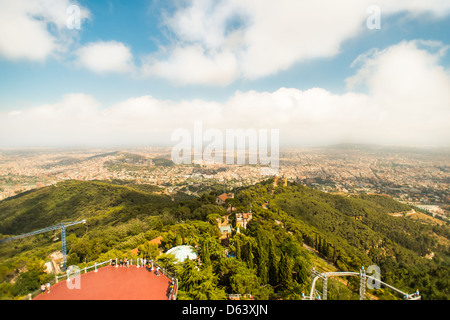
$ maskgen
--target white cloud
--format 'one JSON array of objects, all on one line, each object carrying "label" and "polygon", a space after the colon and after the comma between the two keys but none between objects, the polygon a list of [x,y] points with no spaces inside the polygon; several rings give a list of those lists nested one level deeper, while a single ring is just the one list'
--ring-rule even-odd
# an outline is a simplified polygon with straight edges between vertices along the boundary
[{"label": "white cloud", "polygon": [[427,1],[417,0],[398,0],[394,1],[390,0],[378,0],[372,4],[379,5],[383,11],[389,14],[403,11],[407,12],[410,18],[414,18],[425,13],[437,18],[441,18],[447,16],[450,12],[450,3],[446,0],[431,0]]},{"label": "white cloud", "polygon": [[130,48],[121,42],[112,41],[106,42],[101,41],[89,43],[80,48],[76,51],[77,61],[79,65],[97,73],[106,73],[110,72],[121,73],[130,73],[134,72],[135,68],[133,61],[133,56]]},{"label": "white cloud", "polygon": [[334,94],[322,88],[312,88],[304,91],[293,88],[281,88],[274,92],[237,92],[223,103],[200,100],[182,101],[159,100],[149,96],[135,97],[104,108],[92,97],[80,94],[67,95],[58,103],[0,115],[0,136],[9,136],[1,141],[0,146],[94,145],[171,143],[170,138],[173,131],[180,128],[192,130],[195,121],[202,120],[204,129],[280,129],[281,144],[297,145],[326,144],[342,142],[356,142],[363,143],[449,145],[450,128],[447,123],[450,116],[450,74],[438,63],[447,47],[437,42],[411,41],[397,44],[383,50],[373,50],[357,59],[354,65],[360,67],[349,80],[355,90],[357,85],[367,85],[368,94],[351,91],[344,94]]},{"label": "white cloud", "polygon": [[[167,30],[169,44],[143,58],[141,67],[135,67],[130,48],[123,43],[112,41],[87,44],[76,51],[78,64],[98,73],[110,72],[139,74],[146,77],[153,76],[167,79],[178,85],[198,84],[225,86],[238,79],[258,79],[287,69],[298,63],[318,58],[333,57],[339,53],[343,42],[369,31],[366,27],[367,9],[372,4],[379,5],[383,19],[392,14],[405,13],[408,18],[414,19],[425,14],[434,19],[450,15],[450,2],[446,0],[379,0],[375,3],[371,0],[348,0],[344,2],[332,0],[304,1],[280,0],[187,0],[178,3],[178,7],[172,12],[164,14],[162,24]],[[50,56],[59,56],[63,53],[68,53],[72,43],[78,36],[78,32],[67,28],[68,17],[67,8],[77,2],[69,0],[0,0],[0,56],[10,60],[24,59],[42,62]],[[87,8],[80,6],[82,24],[92,15]]]},{"label": "white cloud", "polygon": [[367,54],[360,56],[354,64],[361,66],[354,76],[347,79],[347,83],[350,89],[354,89],[362,85],[366,86],[369,90],[370,99],[378,109],[379,119],[378,123],[382,126],[384,135],[391,135],[392,141],[396,139],[400,142],[409,140],[426,142],[449,143],[450,127],[445,124],[450,117],[449,103],[450,99],[450,74],[439,64],[441,56],[450,48],[441,43],[418,40],[408,42],[404,41],[383,50],[373,50]]},{"label": "white cloud", "polygon": [[[333,0],[303,1],[281,0],[275,2],[271,0],[197,0],[184,2],[171,14],[166,14],[163,23],[170,32],[171,44],[161,48],[160,52],[150,55],[144,62],[144,74],[166,78],[178,84],[198,83],[216,85],[227,84],[239,78],[255,79],[267,76],[289,68],[296,63],[318,58],[332,57],[338,54],[343,42],[368,31],[365,23],[369,16],[367,9],[374,4],[372,0],[357,0],[337,1]],[[382,17],[403,12],[410,18],[415,18],[426,13],[433,18],[440,18],[450,14],[450,2],[443,0],[424,1],[420,0],[380,0],[376,3],[380,8]]]},{"label": "white cloud", "polygon": [[194,46],[180,47],[175,48],[168,59],[164,61],[159,61],[154,58],[148,58],[142,68],[143,75],[148,75],[157,76],[168,79],[178,85],[194,84],[207,85],[226,85],[232,82],[238,76],[238,68],[235,56],[231,52],[214,53],[207,55],[202,47],[198,45],[192,45]]},{"label": "white cloud", "polygon": [[6,114],[0,114],[1,137],[7,137],[2,140],[2,145],[7,146],[56,146],[75,145],[82,144],[87,141],[96,141],[96,135],[100,129],[101,114],[100,105],[93,97],[83,94],[68,94],[63,97],[61,101],[54,104],[43,105],[32,108]]},{"label": "white cloud", "polygon": [[281,129],[282,143],[310,144],[315,143],[319,144],[346,138],[347,134],[359,129],[358,121],[370,118],[367,105],[371,103],[367,96],[358,94],[335,95],[323,89],[300,90],[282,88],[274,92],[238,92],[225,103],[198,100],[188,101],[162,101],[149,96],[132,98],[103,109],[95,99],[89,96],[78,94],[66,95],[62,101],[55,104],[41,106],[17,113],[0,114],[0,135],[10,137],[1,141],[0,146],[62,146],[85,145],[144,145],[157,143],[170,144],[171,133],[178,128],[192,130],[195,121],[202,121],[205,130],[210,128],[222,130],[231,129]]},{"label": "white cloud", "polygon": [[[387,110],[391,111],[398,110],[403,111],[407,110],[412,111],[413,106],[420,108],[426,105],[429,111],[442,111],[448,108],[448,95],[441,96],[446,93],[450,85],[448,73],[439,63],[440,57],[450,47],[437,43],[430,43],[417,41],[404,41],[381,51],[373,50],[367,55],[360,56],[355,62],[361,66],[356,74],[346,80],[349,88],[353,89],[365,84],[370,90],[370,94]],[[421,48],[425,45],[429,50]],[[391,101],[396,101],[393,106]]]},{"label": "white cloud", "polygon": [[[17,60],[22,59],[36,61],[43,61],[48,57],[66,51],[76,35],[76,32],[67,28],[67,21],[69,17],[66,10],[71,5],[77,4],[69,0],[51,1],[53,0],[0,0],[0,56],[10,60]],[[79,5],[80,11],[80,18],[81,24],[90,17],[90,12],[85,8]]]}]

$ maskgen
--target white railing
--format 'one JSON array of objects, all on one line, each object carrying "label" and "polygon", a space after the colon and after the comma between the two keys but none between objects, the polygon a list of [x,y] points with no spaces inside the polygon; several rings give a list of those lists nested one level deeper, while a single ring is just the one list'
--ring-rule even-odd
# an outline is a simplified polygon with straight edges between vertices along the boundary
[{"label": "white railing", "polygon": [[[109,259],[109,260],[99,263],[95,262],[94,265],[83,267],[85,268],[79,268],[81,275],[81,271],[84,270],[84,273],[90,272],[87,270],[94,269],[95,273],[96,271],[97,273],[98,269],[107,264],[111,265],[112,259]],[[70,275],[71,273],[69,269],[71,268],[68,268],[65,274],[58,276],[59,275],[55,275],[55,283],[58,283],[60,280],[61,279],[65,278],[66,280],[69,279],[70,281]]]}]

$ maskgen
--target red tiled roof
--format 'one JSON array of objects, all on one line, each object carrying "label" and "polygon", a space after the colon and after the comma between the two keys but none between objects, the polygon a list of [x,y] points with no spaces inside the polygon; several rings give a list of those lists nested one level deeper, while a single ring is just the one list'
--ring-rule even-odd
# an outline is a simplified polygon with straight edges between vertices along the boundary
[{"label": "red tiled roof", "polygon": [[225,202],[225,200],[229,198],[227,193],[225,193],[217,197],[220,199]]}]

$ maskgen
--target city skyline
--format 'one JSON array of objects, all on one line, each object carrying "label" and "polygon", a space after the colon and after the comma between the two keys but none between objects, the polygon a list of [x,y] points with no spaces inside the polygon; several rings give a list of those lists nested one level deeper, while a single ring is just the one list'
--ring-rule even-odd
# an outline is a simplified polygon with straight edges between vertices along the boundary
[{"label": "city skyline", "polygon": [[0,148],[51,147],[100,147],[157,145],[174,146],[171,135],[177,129],[192,130],[196,121],[202,121],[205,128],[224,132],[228,129],[280,129],[280,147],[330,145],[340,143],[364,143],[389,145],[450,146],[448,121],[450,114],[450,41],[447,30],[450,26],[450,4],[440,1],[346,1],[345,5],[331,1],[312,2],[268,1],[136,1],[131,4],[120,1],[95,2],[62,0],[57,2],[20,0],[12,3],[0,0],[0,97]]},{"label": "city skyline", "polygon": [[[171,193],[179,191],[196,194],[204,188],[214,185],[221,185],[225,188],[234,188],[252,184],[271,178],[260,170],[268,165],[261,164],[231,164],[206,162],[176,165],[170,160],[171,148],[132,148],[124,150],[86,149],[76,149],[31,150],[21,151],[13,150],[0,152],[0,199],[10,197],[18,193],[68,180],[133,181],[144,184],[156,185]],[[347,194],[372,193],[387,193],[403,201],[444,204],[448,202],[448,150],[397,148],[354,146],[338,146],[327,148],[284,148],[280,150],[280,167],[277,175],[329,192],[338,192]]]}]

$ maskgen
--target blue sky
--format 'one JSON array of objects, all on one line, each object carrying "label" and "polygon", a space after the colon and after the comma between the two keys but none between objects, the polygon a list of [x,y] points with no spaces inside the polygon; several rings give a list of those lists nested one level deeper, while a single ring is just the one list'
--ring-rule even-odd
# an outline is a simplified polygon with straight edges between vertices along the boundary
[{"label": "blue sky", "polygon": [[[348,0],[345,6],[331,1],[305,2],[289,1],[209,1],[71,1],[17,0],[9,7],[6,0],[0,0],[0,19],[6,25],[0,25],[0,120],[3,127],[2,137],[16,131],[17,138],[2,141],[1,146],[61,145],[67,141],[71,145],[83,145],[93,140],[98,144],[109,144],[108,136],[122,136],[124,143],[133,142],[138,133],[134,131],[132,119],[121,124],[111,115],[121,108],[140,121],[148,115],[148,127],[156,128],[144,132],[148,139],[139,139],[139,144],[154,143],[156,135],[164,135],[167,142],[171,131],[183,125],[188,127],[197,119],[214,128],[240,127],[286,128],[286,137],[299,137],[293,140],[286,139],[286,144],[326,144],[338,141],[326,138],[329,132],[320,137],[323,128],[333,128],[342,142],[351,137],[357,142],[449,145],[449,131],[438,121],[447,117],[450,106],[447,93],[450,63],[450,4],[440,1],[360,1]],[[78,116],[88,116],[85,136],[77,138],[77,122],[67,123],[60,139],[53,139],[50,130],[35,140],[19,133],[30,127],[29,123],[40,124],[33,132],[53,121],[62,122]],[[387,75],[391,64],[408,70],[422,81],[426,78],[440,91],[427,90],[428,84],[412,83],[407,70],[402,78]],[[405,82],[412,88],[420,87],[416,101],[420,101],[430,94],[431,107],[411,106],[409,96],[402,96]],[[74,4],[81,9],[81,30],[69,30],[67,7]],[[437,120],[429,120],[430,128],[407,137],[403,132],[420,123],[430,110],[438,114]],[[370,30],[365,23],[373,16],[366,10],[374,3],[380,10],[380,29]],[[375,132],[377,126],[399,129],[379,138]],[[331,123],[334,113],[352,118],[354,122]],[[405,119],[401,104],[413,109],[411,119]],[[184,121],[172,121],[174,114],[191,113]],[[84,114],[66,106],[82,104]],[[404,67],[402,57],[416,57]],[[167,123],[153,124],[154,118],[167,119]],[[282,112],[292,112],[283,118],[276,118]],[[228,116],[233,111],[238,123]],[[349,81],[361,84],[349,88]],[[355,131],[339,130],[351,126]],[[123,126],[119,131],[110,126]],[[46,117],[39,112],[46,108]],[[157,132],[160,124],[165,129]]]}]

